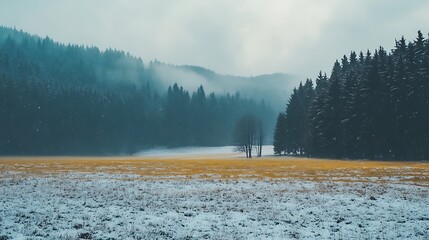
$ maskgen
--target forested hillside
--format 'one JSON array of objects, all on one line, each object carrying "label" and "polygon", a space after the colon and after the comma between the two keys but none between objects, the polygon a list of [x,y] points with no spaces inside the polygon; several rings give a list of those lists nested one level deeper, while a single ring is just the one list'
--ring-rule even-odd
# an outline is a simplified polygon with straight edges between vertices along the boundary
[{"label": "forested hillside", "polygon": [[112,50],[101,51],[97,48],[56,43],[48,37],[42,38],[9,28],[0,27],[0,154],[18,155],[27,154],[129,154],[144,148],[156,146],[214,146],[231,144],[232,130],[236,120],[242,115],[249,112],[262,117],[267,128],[272,127],[273,110],[262,101],[240,97],[240,93],[226,94],[205,93],[203,85],[192,89],[185,89],[178,84],[171,84],[167,89],[160,81],[155,65],[162,64],[155,62],[145,66],[142,60],[122,51]]},{"label": "forested hillside", "polygon": [[275,132],[274,145],[276,153],[301,154],[314,157],[339,158],[397,159],[412,160],[429,159],[429,40],[424,38],[420,31],[417,37],[413,42],[408,42],[403,38],[397,41],[393,51],[387,51],[381,47],[374,52],[360,53],[351,52],[350,57],[344,56],[340,62],[336,60],[330,78],[320,73],[316,80],[315,89],[312,81],[308,80],[295,89],[288,102],[286,112],[279,114]]}]

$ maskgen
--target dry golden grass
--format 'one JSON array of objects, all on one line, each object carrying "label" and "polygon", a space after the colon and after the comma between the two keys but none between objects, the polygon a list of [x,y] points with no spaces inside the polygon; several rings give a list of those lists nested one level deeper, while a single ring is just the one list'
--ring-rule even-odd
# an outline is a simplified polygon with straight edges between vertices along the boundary
[{"label": "dry golden grass", "polygon": [[391,181],[395,178],[399,181],[405,181],[424,186],[429,186],[429,162],[398,162],[376,161],[353,161],[298,158],[270,158],[246,159],[221,156],[217,158],[200,156],[191,158],[185,156],[181,157],[161,158],[135,157],[0,157],[0,178],[12,172],[14,176],[38,174],[59,174],[71,172],[134,174],[141,177],[182,178],[190,177],[197,178],[270,178],[274,179],[291,178],[314,181]]}]

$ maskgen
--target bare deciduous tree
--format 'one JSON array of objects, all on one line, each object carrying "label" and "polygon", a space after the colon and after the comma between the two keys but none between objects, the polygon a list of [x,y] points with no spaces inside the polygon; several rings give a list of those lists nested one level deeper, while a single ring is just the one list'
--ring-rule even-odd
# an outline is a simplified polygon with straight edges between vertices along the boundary
[{"label": "bare deciduous tree", "polygon": [[262,124],[256,117],[250,114],[246,114],[239,119],[236,124],[234,134],[234,140],[236,148],[235,149],[236,151],[245,152],[247,158],[252,158],[252,152],[255,147],[258,155],[256,156],[260,157],[262,153],[262,147],[264,135]]}]

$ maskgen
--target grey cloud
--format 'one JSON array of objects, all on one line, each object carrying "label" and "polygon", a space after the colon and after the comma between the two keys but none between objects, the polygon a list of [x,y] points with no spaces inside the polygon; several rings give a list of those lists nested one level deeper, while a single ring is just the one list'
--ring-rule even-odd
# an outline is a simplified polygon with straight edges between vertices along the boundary
[{"label": "grey cloud", "polygon": [[101,49],[111,47],[124,50],[143,58],[146,62],[156,58],[174,64],[186,64],[199,65],[222,73],[248,76],[274,72],[285,72],[297,75],[297,82],[316,75],[320,69],[329,73],[334,60],[353,50],[357,51],[376,48],[381,45],[388,49],[393,47],[394,39],[403,35],[410,40],[414,38],[417,30],[429,32],[429,3],[423,0],[407,1],[386,0],[376,1],[367,0],[357,1],[331,0],[322,1],[312,0],[291,1],[277,0],[268,1],[248,0],[231,1],[227,0],[208,1],[190,0],[185,1],[165,0],[154,1],[124,0],[101,1],[69,0],[60,1],[50,0],[6,0],[0,2],[0,24],[21,29],[35,34],[48,35],[57,41],[99,46]]}]

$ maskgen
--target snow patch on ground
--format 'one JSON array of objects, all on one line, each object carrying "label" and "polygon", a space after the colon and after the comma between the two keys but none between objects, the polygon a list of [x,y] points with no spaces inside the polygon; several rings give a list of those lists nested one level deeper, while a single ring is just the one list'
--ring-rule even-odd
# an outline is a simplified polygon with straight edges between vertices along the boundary
[{"label": "snow patch on ground", "polygon": [[[234,151],[235,147],[233,146],[224,146],[220,147],[191,147],[169,148],[155,148],[143,150],[134,155],[140,156],[165,157],[171,157],[194,156],[210,156],[210,155],[219,157],[219,155],[225,155],[237,157],[244,157],[245,155],[244,153],[236,152]],[[270,156],[274,155],[273,146],[271,145],[263,146],[262,156]],[[256,157],[256,150],[254,154]]]},{"label": "snow patch on ground", "polygon": [[404,184],[348,182],[304,182],[297,180],[204,180],[200,179],[182,180],[129,180],[129,176],[117,174],[81,174],[76,173],[50,177],[0,178],[0,238],[7,239],[193,239],[375,239],[427,239],[429,232],[428,188]]}]

